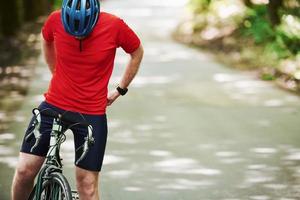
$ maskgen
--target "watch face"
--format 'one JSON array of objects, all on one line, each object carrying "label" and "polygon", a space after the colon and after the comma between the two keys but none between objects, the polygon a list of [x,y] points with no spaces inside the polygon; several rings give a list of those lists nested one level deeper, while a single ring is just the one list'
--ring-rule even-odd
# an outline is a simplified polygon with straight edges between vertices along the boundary
[{"label": "watch face", "polygon": [[122,96],[126,94],[128,90],[127,88],[124,89],[118,86],[117,89],[117,90]]}]

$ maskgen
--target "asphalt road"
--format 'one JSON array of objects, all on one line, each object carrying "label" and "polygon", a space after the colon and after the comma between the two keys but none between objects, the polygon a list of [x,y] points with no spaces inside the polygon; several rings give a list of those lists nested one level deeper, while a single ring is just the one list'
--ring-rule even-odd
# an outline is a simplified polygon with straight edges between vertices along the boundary
[{"label": "asphalt road", "polygon": [[[106,0],[102,5],[103,11],[111,12],[123,18],[141,37],[145,50],[145,57],[139,74],[131,86],[128,95],[119,99],[108,111],[109,133],[104,164],[101,174],[101,195],[103,200],[148,200],[152,199],[173,200],[291,200],[300,198],[300,129],[299,125],[300,113],[300,99],[292,94],[278,89],[271,83],[258,80],[253,73],[236,71],[214,61],[211,55],[179,44],[172,40],[170,35],[183,14],[185,1],[177,0]],[[31,86],[30,93],[26,98],[21,109],[16,114],[15,121],[8,132],[0,135],[0,200],[8,200],[11,182],[21,140],[31,114],[31,109],[43,100],[42,94],[47,88],[51,76],[41,56]],[[74,152],[72,138],[70,136],[61,149],[66,175],[74,188]],[[120,49],[118,53],[114,72],[111,82],[111,87],[118,81],[126,64],[127,57]]]}]

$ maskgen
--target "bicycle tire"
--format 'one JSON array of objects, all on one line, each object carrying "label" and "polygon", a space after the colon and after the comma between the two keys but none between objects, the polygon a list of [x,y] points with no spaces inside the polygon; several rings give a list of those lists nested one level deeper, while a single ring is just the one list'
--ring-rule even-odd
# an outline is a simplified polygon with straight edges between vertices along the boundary
[{"label": "bicycle tire", "polygon": [[50,174],[48,178],[44,181],[43,182],[42,187],[42,191],[40,197],[36,199],[35,194],[36,186],[34,186],[33,191],[32,191],[28,200],[67,200],[72,200],[72,194],[70,186],[67,180],[63,175],[63,174],[56,172]]}]

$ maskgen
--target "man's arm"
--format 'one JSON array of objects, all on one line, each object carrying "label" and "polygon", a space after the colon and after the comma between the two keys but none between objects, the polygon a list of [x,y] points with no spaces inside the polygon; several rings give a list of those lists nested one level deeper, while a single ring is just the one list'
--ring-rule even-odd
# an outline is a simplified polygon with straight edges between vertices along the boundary
[{"label": "man's arm", "polygon": [[54,42],[48,42],[42,37],[44,36],[41,36],[42,44],[42,51],[46,62],[52,74],[54,73],[55,69],[56,57],[55,53]]},{"label": "man's arm", "polygon": [[[119,86],[119,87],[123,88],[127,88],[131,82],[134,78],[138,71],[140,64],[142,60],[144,51],[142,46],[140,45],[134,52],[130,54],[130,60],[121,79]],[[115,89],[115,90],[111,92],[108,96],[108,98],[107,105],[109,106],[120,96],[119,92]]]}]

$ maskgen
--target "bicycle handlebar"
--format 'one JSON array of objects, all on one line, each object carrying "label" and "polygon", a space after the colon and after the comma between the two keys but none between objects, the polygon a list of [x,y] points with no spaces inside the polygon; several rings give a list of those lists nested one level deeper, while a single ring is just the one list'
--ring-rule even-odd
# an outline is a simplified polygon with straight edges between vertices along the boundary
[{"label": "bicycle handlebar", "polygon": [[25,140],[28,141],[29,141],[33,138],[31,137],[34,136],[36,140],[34,145],[32,147],[30,151],[32,152],[37,146],[41,139],[42,134],[41,136],[39,129],[40,129],[41,120],[41,116],[38,113],[40,112],[37,112],[34,110],[33,109],[33,113],[36,117],[35,116],[34,121],[32,125],[35,128],[26,136]]},{"label": "bicycle handlebar", "polygon": [[83,145],[83,151],[76,163],[77,164],[82,160],[83,160],[86,155],[88,151],[90,146],[92,146],[95,142],[95,140],[92,135],[93,128],[90,124],[83,120],[79,121],[74,115],[70,114],[67,112],[63,114],[61,114],[51,109],[47,109],[41,110],[37,108],[34,108],[32,112],[35,116],[34,122],[33,122],[32,126],[34,126],[34,128],[25,138],[26,141],[30,141],[32,138],[32,136],[34,136],[36,140],[34,145],[33,146],[30,151],[32,152],[37,146],[41,139],[42,134],[39,131],[41,123],[41,114],[58,119],[62,122],[66,122],[72,124],[76,124],[86,126],[88,129],[88,133],[87,137],[84,137],[85,141]]},{"label": "bicycle handlebar", "polygon": [[69,113],[71,112],[66,112],[63,114],[61,114],[51,109],[45,109],[41,110],[36,108],[34,110],[33,108],[33,113],[36,109],[37,110],[42,114],[46,116],[52,117],[55,118],[59,118],[60,120],[60,121],[69,123],[73,124],[77,123],[84,126],[88,127],[90,125],[84,120],[79,121],[74,114]]}]

